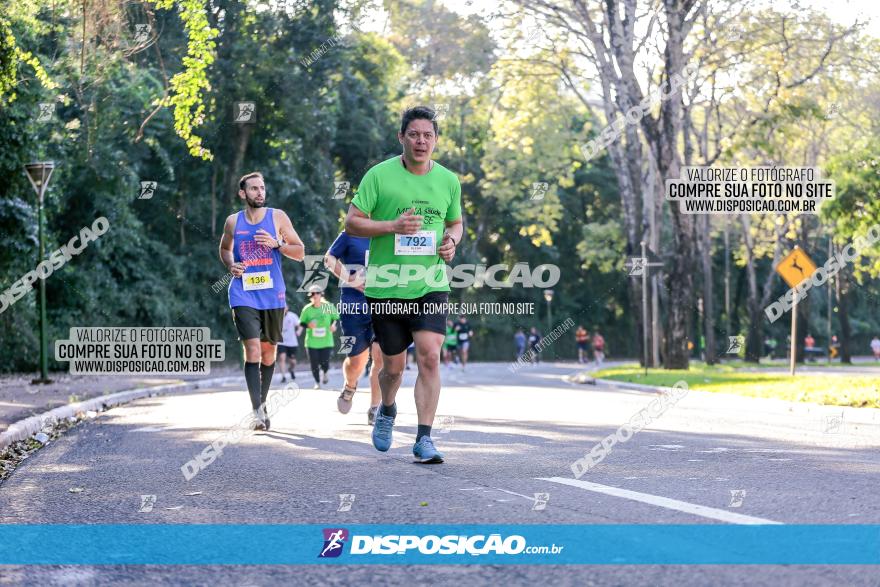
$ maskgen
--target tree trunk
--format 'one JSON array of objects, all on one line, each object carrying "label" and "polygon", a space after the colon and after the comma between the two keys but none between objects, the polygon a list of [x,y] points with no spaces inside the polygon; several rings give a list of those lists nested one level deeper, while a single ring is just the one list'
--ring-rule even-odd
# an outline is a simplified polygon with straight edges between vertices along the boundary
[{"label": "tree trunk", "polygon": [[702,265],[702,274],[703,286],[702,290],[703,308],[703,324],[705,340],[705,360],[707,364],[712,365],[718,362],[715,334],[714,297],[710,227],[709,216],[702,216],[699,221],[700,231],[700,250]]},{"label": "tree trunk", "polygon": [[249,124],[235,124],[235,148],[233,154],[233,159],[228,176],[229,185],[228,188],[231,195],[234,208],[238,198],[239,187],[238,182],[242,174],[242,167],[253,125]]},{"label": "tree trunk", "polygon": [[217,193],[216,195],[217,183],[218,167],[215,161],[212,172],[211,187],[211,235],[215,238],[217,234],[216,229],[217,207]]}]

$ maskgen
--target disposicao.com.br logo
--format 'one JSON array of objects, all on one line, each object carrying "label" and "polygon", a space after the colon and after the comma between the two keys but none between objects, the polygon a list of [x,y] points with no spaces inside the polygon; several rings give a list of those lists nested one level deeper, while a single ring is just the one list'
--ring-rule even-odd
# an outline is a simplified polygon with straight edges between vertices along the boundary
[{"label": "disposicao.com.br logo", "polygon": [[504,537],[496,533],[485,535],[398,535],[394,534],[380,535],[350,535],[346,529],[323,529],[324,546],[318,558],[338,557],[341,553],[345,542],[350,537],[349,555],[403,555],[410,554],[433,555],[517,555],[526,554],[536,555],[560,554],[564,547],[553,544],[549,546],[529,546],[522,535],[511,535]]}]

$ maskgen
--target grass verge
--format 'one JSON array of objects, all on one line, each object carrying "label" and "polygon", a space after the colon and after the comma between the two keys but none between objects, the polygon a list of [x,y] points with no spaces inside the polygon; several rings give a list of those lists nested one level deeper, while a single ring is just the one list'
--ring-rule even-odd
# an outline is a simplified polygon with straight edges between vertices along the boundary
[{"label": "grass verge", "polygon": [[730,393],[739,395],[843,406],[880,408],[880,376],[839,374],[802,374],[791,377],[787,373],[769,372],[744,372],[731,365],[708,366],[701,363],[692,363],[690,370],[671,370],[649,369],[647,377],[637,363],[631,363],[605,369],[591,374],[597,378],[659,386],[670,386],[682,379],[686,381],[690,389],[713,392]]}]

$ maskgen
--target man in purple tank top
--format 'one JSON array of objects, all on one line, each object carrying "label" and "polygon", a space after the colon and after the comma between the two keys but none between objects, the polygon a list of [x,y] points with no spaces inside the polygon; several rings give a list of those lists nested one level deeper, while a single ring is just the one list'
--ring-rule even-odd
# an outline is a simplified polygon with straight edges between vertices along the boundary
[{"label": "man in purple tank top", "polygon": [[301,262],[304,257],[304,246],[286,213],[281,210],[265,207],[266,193],[263,176],[256,171],[243,176],[240,181],[238,194],[245,205],[245,209],[226,218],[219,251],[221,260],[232,276],[229,287],[229,302],[233,318],[245,351],[244,373],[254,414],[254,429],[268,431],[270,424],[265,405],[275,367],[276,345],[280,342],[286,297],[286,289],[281,270],[281,255]]}]

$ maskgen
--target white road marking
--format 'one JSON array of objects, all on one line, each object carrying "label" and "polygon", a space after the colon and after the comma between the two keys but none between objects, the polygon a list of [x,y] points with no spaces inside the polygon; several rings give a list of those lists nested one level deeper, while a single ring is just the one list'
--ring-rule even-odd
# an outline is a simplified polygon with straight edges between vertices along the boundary
[{"label": "white road marking", "polygon": [[532,496],[528,496],[501,488],[491,488],[493,489],[524,498],[530,501],[536,501],[536,498]]},{"label": "white road marking", "polygon": [[686,448],[682,445],[677,445],[672,444],[668,445],[650,445],[648,449],[655,450],[659,450],[676,451],[679,449]]},{"label": "white road marking", "polygon": [[699,516],[735,524],[781,524],[781,522],[734,513],[727,511],[668,498],[614,487],[591,482],[567,478],[553,477],[551,478],[536,478],[539,480],[552,482],[579,488],[616,497],[619,497]]}]

